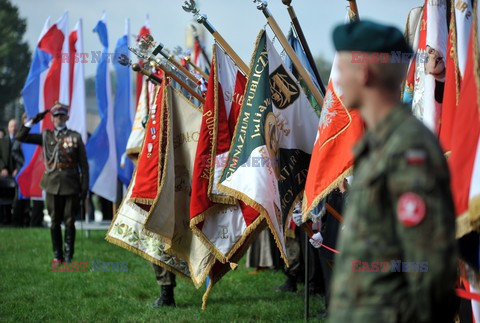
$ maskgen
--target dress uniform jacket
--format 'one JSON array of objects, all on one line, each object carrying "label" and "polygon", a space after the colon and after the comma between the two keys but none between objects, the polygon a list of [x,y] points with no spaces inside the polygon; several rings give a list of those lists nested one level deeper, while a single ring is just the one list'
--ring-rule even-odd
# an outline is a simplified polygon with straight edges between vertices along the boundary
[{"label": "dress uniform jacket", "polygon": [[88,168],[88,163],[84,144],[79,133],[66,128],[60,131],[56,130],[46,130],[41,134],[29,134],[30,128],[23,126],[16,135],[17,140],[28,143],[38,144],[43,146],[44,159],[46,160],[46,169],[43,175],[41,183],[41,188],[50,194],[59,195],[72,195],[88,192],[88,181],[89,177]]}]

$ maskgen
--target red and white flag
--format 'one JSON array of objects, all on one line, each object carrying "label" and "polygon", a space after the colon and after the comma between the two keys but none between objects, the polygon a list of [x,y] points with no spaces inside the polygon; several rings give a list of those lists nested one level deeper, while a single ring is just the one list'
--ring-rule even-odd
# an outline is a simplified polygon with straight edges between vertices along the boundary
[{"label": "red and white flag", "polygon": [[250,222],[248,218],[258,216],[258,212],[233,198],[218,192],[217,185],[226,162],[237,119],[239,115],[247,78],[216,43],[213,48],[213,59],[211,67],[206,99],[196,154],[192,187],[192,197],[190,207],[190,225],[194,233],[199,236],[220,262],[225,263],[241,245],[245,243],[244,232]]},{"label": "red and white flag", "polygon": [[83,34],[82,19],[79,19],[74,29],[70,34],[69,38],[70,76],[69,80],[70,98],[70,116],[67,122],[67,127],[80,133],[84,143],[86,143],[87,137],[86,114],[86,103],[85,80],[84,64],[86,59],[83,55],[84,51],[83,40]]},{"label": "red and white flag", "polygon": [[436,134],[439,132],[443,96],[439,95],[440,89],[445,81],[447,50],[448,29],[447,20],[447,8],[446,1],[437,1],[425,0],[424,13],[424,18],[422,22],[422,29],[425,33],[425,43],[421,38],[417,54],[417,58],[415,72],[415,81],[412,107],[414,115],[418,117],[430,130]]},{"label": "red and white flag", "polygon": [[468,49],[468,40],[473,18],[471,0],[466,0],[455,3],[451,2],[450,14],[451,14],[446,62],[446,71],[445,84],[439,131],[439,137],[442,147],[445,152],[449,152],[451,148],[452,133],[454,120],[460,94],[461,82],[465,71]]},{"label": "red and white flag", "polygon": [[304,220],[308,219],[310,213],[318,204],[323,199],[344,179],[351,174],[354,161],[353,148],[356,142],[362,137],[364,130],[364,125],[358,110],[351,110],[342,103],[342,92],[338,84],[339,73],[337,63],[337,58],[335,58],[332,67],[331,75],[328,85],[320,118],[316,140],[314,145],[306,182],[302,210]]},{"label": "red and white flag", "polygon": [[[37,47],[34,59],[22,93],[24,100],[27,114],[31,119],[38,113],[53,106],[57,101],[69,105],[69,67],[68,60],[69,56],[68,33],[68,12],[65,12],[63,16],[58,19],[56,23],[46,29],[49,23],[48,18]],[[26,164],[17,177],[21,195],[30,198],[42,198],[42,191],[40,187],[40,183],[45,167],[43,159],[43,150],[40,146],[35,149],[30,161],[26,158]],[[54,128],[50,117],[45,117],[41,123],[41,131]],[[48,63],[45,58],[45,54],[49,54]],[[44,69],[44,64],[48,64],[48,69]]]},{"label": "red and white flag", "polygon": [[[457,218],[457,239],[477,228],[480,217],[480,154],[478,149],[480,134],[479,93],[480,85],[478,82],[479,73],[478,68],[478,61],[480,58],[477,51],[479,43],[477,32],[472,32],[470,36],[470,40],[467,60],[460,95],[458,108],[456,111],[452,132],[451,154],[449,160],[449,164],[451,172],[451,184]],[[475,22],[471,29],[475,31],[477,25]],[[478,16],[473,18],[478,21]]]},{"label": "red and white flag", "polygon": [[194,64],[198,67],[203,71],[207,73],[209,72],[209,69],[210,63],[207,59],[203,53],[203,49],[201,44],[198,38],[196,38],[194,43],[193,60]]}]

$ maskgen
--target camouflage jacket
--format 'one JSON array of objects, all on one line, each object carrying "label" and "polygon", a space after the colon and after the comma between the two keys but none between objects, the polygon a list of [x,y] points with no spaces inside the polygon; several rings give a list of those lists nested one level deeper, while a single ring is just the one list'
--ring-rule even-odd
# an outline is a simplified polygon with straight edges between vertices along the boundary
[{"label": "camouflage jacket", "polygon": [[450,315],[448,311],[453,303],[456,272],[455,218],[446,160],[435,136],[418,120],[411,113],[407,107],[397,107],[374,129],[368,131],[354,149],[355,161],[353,183],[349,193],[344,225],[339,238],[339,254],[336,259],[329,312],[329,322],[440,322]]}]

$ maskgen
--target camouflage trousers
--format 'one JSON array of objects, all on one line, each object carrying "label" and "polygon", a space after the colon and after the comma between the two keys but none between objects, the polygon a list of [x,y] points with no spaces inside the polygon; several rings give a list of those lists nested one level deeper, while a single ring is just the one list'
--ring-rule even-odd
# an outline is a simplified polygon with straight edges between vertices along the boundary
[{"label": "camouflage trousers", "polygon": [[152,264],[155,274],[157,282],[160,286],[164,286],[173,285],[174,288],[176,285],[176,278],[175,274],[174,274],[160,266],[153,264]]},{"label": "camouflage trousers", "polygon": [[302,266],[301,259],[302,261],[300,244],[297,238],[287,237],[285,245],[286,247],[286,253],[288,261],[290,265],[290,267],[284,266],[284,271],[288,276],[292,276],[297,277],[300,273],[301,268],[302,270]]}]

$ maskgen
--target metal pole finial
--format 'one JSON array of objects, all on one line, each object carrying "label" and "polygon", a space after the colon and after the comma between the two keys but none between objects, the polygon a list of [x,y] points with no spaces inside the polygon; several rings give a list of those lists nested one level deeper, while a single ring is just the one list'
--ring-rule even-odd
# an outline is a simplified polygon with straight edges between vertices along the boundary
[{"label": "metal pole finial", "polygon": [[195,0],[186,0],[184,3],[184,5],[182,7],[184,11],[193,13],[195,16],[199,14],[199,10],[196,7],[196,5]]},{"label": "metal pole finial", "polygon": [[265,1],[267,0],[253,0],[254,3],[257,3],[257,8],[258,10],[262,10],[262,11],[266,9],[268,5],[269,4]]}]

